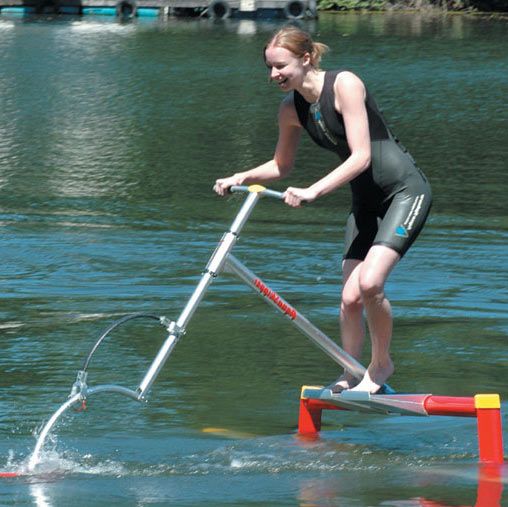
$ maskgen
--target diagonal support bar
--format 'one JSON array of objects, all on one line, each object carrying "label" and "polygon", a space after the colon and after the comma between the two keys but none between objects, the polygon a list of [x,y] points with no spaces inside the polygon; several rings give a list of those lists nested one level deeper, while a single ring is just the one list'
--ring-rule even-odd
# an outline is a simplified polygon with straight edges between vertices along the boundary
[{"label": "diagonal support bar", "polygon": [[358,379],[362,379],[366,370],[359,362],[340,347],[324,333],[320,330],[302,315],[237,259],[231,254],[226,258],[225,270],[234,274],[250,287],[272,306],[281,313],[288,317],[294,326],[295,326],[333,360],[343,367]]}]

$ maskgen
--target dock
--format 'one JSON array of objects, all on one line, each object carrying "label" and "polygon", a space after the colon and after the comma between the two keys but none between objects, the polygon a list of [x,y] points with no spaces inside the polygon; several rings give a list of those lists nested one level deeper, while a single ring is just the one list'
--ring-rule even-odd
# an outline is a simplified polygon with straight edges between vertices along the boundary
[{"label": "dock", "polygon": [[206,17],[212,19],[226,19],[230,18],[251,19],[268,19],[277,18],[293,20],[317,18],[317,9],[316,0],[0,0],[0,16],[11,15],[92,15],[115,16],[121,18],[150,17]]}]

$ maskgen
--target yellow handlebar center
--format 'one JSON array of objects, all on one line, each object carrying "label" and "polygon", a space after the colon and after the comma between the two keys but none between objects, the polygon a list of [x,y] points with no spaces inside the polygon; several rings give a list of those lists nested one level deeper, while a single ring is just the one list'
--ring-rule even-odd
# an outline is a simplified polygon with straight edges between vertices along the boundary
[{"label": "yellow handlebar center", "polygon": [[252,193],[259,193],[266,190],[266,187],[263,186],[258,184],[254,184],[249,186],[248,187],[248,191]]}]

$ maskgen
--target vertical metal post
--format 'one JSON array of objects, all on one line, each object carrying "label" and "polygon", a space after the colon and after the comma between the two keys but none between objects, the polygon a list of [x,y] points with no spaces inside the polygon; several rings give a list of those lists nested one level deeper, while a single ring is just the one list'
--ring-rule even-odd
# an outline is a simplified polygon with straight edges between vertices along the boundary
[{"label": "vertical metal post", "polygon": [[158,375],[179,339],[185,332],[186,327],[197,308],[212,281],[222,271],[226,258],[236,243],[239,233],[245,224],[258,201],[261,196],[256,192],[250,192],[245,200],[243,205],[232,224],[229,231],[222,238],[210,259],[198,285],[194,291],[176,322],[172,322],[168,328],[169,335],[163,344],[137,389],[139,399],[143,399]]}]

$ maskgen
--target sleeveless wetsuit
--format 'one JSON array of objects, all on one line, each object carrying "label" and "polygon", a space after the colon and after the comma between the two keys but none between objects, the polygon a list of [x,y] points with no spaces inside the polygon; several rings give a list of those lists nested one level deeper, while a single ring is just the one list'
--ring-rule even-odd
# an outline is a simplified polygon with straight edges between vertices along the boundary
[{"label": "sleeveless wetsuit", "polygon": [[[431,188],[424,174],[416,165],[414,160],[408,152],[392,134],[374,100],[367,91],[365,103],[368,117],[371,145],[371,165],[350,182],[352,193],[352,210],[347,222],[344,252],[344,258],[364,260],[371,246],[376,244],[388,246],[403,256],[420,232],[430,211],[432,199]],[[300,123],[319,146],[337,153],[342,161],[346,160],[351,154],[347,141],[345,127],[342,116],[335,108],[334,84],[337,75],[341,70],[325,72],[324,86],[319,99],[316,103],[310,104],[295,89],[294,94],[294,102]]]}]

